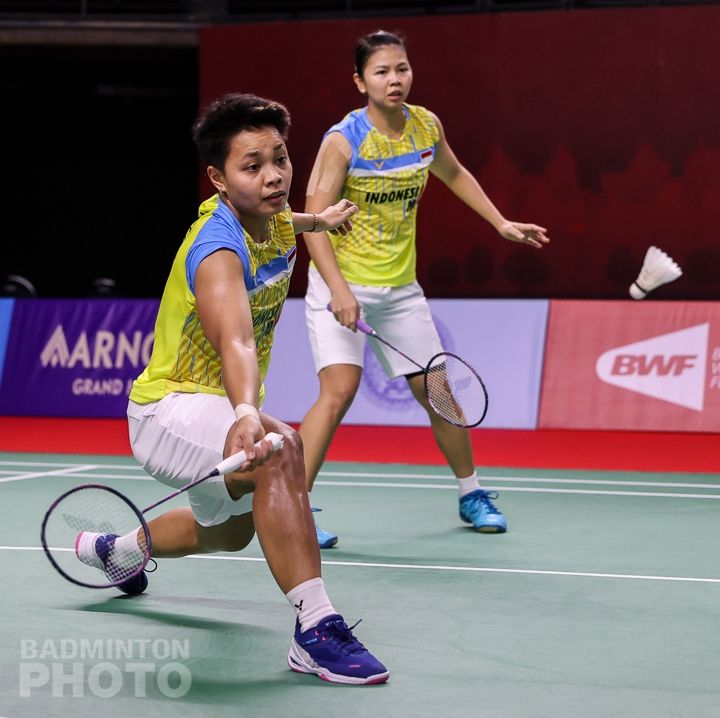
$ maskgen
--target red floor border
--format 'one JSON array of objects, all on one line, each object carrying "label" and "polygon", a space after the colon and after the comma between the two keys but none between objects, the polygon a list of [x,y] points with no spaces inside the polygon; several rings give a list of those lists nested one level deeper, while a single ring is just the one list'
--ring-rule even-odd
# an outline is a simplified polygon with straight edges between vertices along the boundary
[{"label": "red floor border", "polygon": [[[720,473],[720,436],[715,434],[548,430],[506,430],[484,429],[471,432],[477,465],[525,468],[546,468]],[[122,419],[23,417],[0,417],[0,451],[15,452],[130,455],[126,421]],[[410,427],[343,426],[338,430],[328,455],[328,460],[341,461],[442,465],[445,461],[436,446],[429,428]]]}]

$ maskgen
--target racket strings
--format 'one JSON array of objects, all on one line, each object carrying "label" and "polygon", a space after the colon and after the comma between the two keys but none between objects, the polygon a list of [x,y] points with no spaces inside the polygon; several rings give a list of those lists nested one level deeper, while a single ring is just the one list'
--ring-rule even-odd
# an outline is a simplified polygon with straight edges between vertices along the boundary
[{"label": "racket strings", "polygon": [[149,558],[146,546],[146,525],[135,508],[118,494],[99,485],[89,485],[71,491],[61,497],[46,517],[42,536],[44,548],[55,565],[61,573],[74,582],[93,587],[103,587],[120,584],[140,572]]},{"label": "racket strings", "polygon": [[472,367],[455,355],[444,353],[433,358],[427,368],[425,376],[426,395],[433,409],[444,419],[457,426],[469,427],[479,425],[487,411],[488,402],[486,390],[480,378]]}]

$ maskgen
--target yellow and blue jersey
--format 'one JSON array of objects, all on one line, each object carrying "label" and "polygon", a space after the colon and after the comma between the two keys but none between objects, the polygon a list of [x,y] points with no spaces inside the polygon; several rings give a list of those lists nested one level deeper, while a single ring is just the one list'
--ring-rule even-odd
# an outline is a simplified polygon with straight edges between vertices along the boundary
[{"label": "yellow and blue jersey", "polygon": [[416,280],[416,216],[418,203],[427,183],[430,165],[434,158],[439,138],[439,128],[432,114],[423,107],[405,104],[403,109],[407,120],[402,137],[396,140],[379,132],[370,122],[366,107],[353,111],[326,133],[339,132],[350,142],[352,153],[341,195],[357,205],[360,211],[352,217],[353,229],[347,236],[330,235],[339,267],[347,281],[370,286],[402,286]]},{"label": "yellow and blue jersey", "polygon": [[[139,404],[154,402],[173,392],[224,394],[221,359],[205,335],[198,315],[194,288],[195,274],[202,260],[220,248],[236,252],[243,265],[245,286],[249,295],[261,381],[266,377],[275,327],[287,296],[291,274],[296,256],[296,243],[290,207],[271,217],[269,239],[257,244],[245,231],[239,221],[228,207],[215,195],[201,204],[198,218],[189,230],[175,258],[161,301],[155,327],[155,342],[149,363],[133,385],[129,398]],[[263,385],[259,398],[261,403],[265,392]]]}]

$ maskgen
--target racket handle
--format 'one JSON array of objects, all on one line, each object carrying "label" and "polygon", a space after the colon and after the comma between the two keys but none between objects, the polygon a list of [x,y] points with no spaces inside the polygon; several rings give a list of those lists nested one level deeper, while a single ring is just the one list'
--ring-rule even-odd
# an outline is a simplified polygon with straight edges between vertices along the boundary
[{"label": "racket handle", "polygon": [[[223,475],[237,470],[248,459],[245,451],[241,450],[220,462],[215,468],[217,475]],[[272,451],[274,452],[282,448],[283,444],[283,437],[279,434],[270,431],[263,439],[271,442],[272,446]],[[260,441],[254,445],[259,449]]]},{"label": "racket handle", "polygon": [[[356,323],[356,328],[363,333],[367,335],[374,336],[376,335],[375,330],[371,328],[371,327],[361,319],[359,317]],[[326,307],[328,311],[332,312],[331,304],[327,303]]]},{"label": "racket handle", "polygon": [[375,336],[375,330],[373,329],[361,319],[358,319],[356,323],[357,329],[365,334],[372,336]]}]

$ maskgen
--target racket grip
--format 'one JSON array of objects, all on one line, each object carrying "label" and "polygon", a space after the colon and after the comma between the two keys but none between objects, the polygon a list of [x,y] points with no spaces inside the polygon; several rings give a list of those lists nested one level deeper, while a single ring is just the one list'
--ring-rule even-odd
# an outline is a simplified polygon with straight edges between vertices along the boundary
[{"label": "racket grip", "polygon": [[[363,333],[371,336],[375,335],[375,331],[366,323],[361,319],[359,317],[356,323],[356,328]],[[332,312],[331,304],[328,303],[326,306],[327,310]]]},{"label": "racket grip", "polygon": [[374,336],[376,331],[373,329],[361,319],[358,319],[356,323],[357,329],[367,335]]},{"label": "racket grip", "polygon": [[[215,468],[217,475],[223,475],[237,470],[248,459],[245,451],[241,450],[220,462]],[[271,441],[273,453],[283,447],[283,437],[279,434],[271,432],[263,436],[263,440]],[[260,442],[258,442],[254,445],[259,448]]]}]

